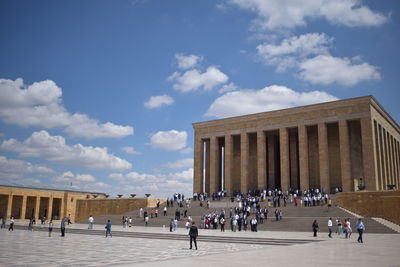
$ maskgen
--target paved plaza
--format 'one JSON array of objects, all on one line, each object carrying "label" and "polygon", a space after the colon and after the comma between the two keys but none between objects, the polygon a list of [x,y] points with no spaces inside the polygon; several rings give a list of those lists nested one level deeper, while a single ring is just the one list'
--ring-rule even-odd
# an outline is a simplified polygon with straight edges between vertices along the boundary
[{"label": "paved plaza", "polygon": [[[200,236],[218,239],[224,237],[227,241],[219,242],[199,241],[199,250],[188,250],[189,244],[188,240],[178,238],[187,234],[187,229],[180,229],[176,232],[170,234],[166,229],[159,227],[136,227],[124,230],[121,226],[113,226],[114,238],[105,238],[101,233],[104,229],[104,225],[95,225],[94,231],[86,230],[87,226],[83,224],[74,224],[69,226],[65,238],[60,237],[59,229],[54,229],[52,237],[47,237],[47,231],[39,231],[38,226],[33,232],[25,230],[17,229],[13,232],[5,230],[0,230],[0,266],[7,266],[154,266],[209,266],[231,266],[241,264],[249,265],[264,264],[271,266],[400,266],[400,255],[399,251],[400,239],[400,234],[365,234],[365,244],[356,243],[357,234],[353,234],[350,240],[335,236],[329,240],[324,232],[318,238],[313,238],[311,233],[297,232],[260,231],[256,233],[250,232],[224,232],[209,230],[200,230]],[[255,238],[269,241],[264,244],[250,244]],[[172,238],[155,239],[157,235],[161,236],[168,235]],[[139,238],[140,234],[150,236],[146,238]],[[242,244],[237,240],[247,240]],[[236,242],[231,243],[229,238]]]}]

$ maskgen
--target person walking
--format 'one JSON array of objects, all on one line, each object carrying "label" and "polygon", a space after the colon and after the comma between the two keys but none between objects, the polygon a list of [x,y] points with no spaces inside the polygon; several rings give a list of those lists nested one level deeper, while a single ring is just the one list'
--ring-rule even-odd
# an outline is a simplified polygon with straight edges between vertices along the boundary
[{"label": "person walking", "polygon": [[88,220],[88,229],[92,230],[93,229],[94,219],[92,215],[91,214]]},{"label": "person walking", "polygon": [[33,231],[33,221],[32,217],[29,221],[28,227],[28,231]]},{"label": "person walking", "polygon": [[357,223],[356,224],[356,228],[358,232],[359,236],[357,240],[358,241],[356,242],[363,243],[363,239],[362,237],[364,230],[365,232],[365,227],[364,223],[363,223],[361,218],[359,218]]},{"label": "person walking", "polygon": [[50,220],[48,228],[48,235],[50,238],[52,233],[53,227],[53,222],[54,221]]},{"label": "person walking", "polygon": [[348,234],[348,238],[350,238],[352,233],[351,222],[350,224],[350,220],[348,217],[347,222]]},{"label": "person walking", "polygon": [[171,233],[173,230],[174,225],[174,221],[171,217],[170,221],[170,225],[169,223],[170,229],[169,227]]},{"label": "person walking", "polygon": [[67,218],[63,218],[61,221],[60,227],[61,231],[61,236],[64,237],[65,237],[65,227],[67,222]]},{"label": "person walking", "polygon": [[312,223],[313,235],[315,237],[317,237],[317,233],[319,229],[319,227],[317,221],[318,220],[314,220],[313,225]]},{"label": "person walking", "polygon": [[5,229],[6,227],[6,220],[4,216],[2,218],[1,229]]},{"label": "person walking", "polygon": [[332,238],[332,229],[333,225],[332,218],[329,218],[328,223],[328,230],[329,232],[328,237],[331,238]]},{"label": "person walking", "polygon": [[221,232],[225,232],[225,221],[224,217],[221,217],[220,220],[220,224]]},{"label": "person walking", "polygon": [[198,249],[197,244],[197,243],[198,229],[196,225],[195,226],[195,222],[192,222],[192,226],[191,226],[189,231],[190,243],[190,249],[192,249],[192,242],[194,242],[196,250]]},{"label": "person walking", "polygon": [[109,234],[111,238],[112,237],[111,228],[112,225],[110,220],[108,220],[106,226],[105,225],[106,233],[105,237],[107,238]]},{"label": "person walking", "polygon": [[11,217],[10,220],[9,230],[8,228],[9,232],[10,230],[13,231],[14,229],[14,224],[15,222],[14,217]]}]

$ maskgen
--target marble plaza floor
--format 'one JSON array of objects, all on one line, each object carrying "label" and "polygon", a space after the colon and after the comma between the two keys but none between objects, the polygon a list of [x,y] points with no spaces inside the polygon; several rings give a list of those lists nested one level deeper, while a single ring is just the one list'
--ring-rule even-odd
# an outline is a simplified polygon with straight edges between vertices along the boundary
[{"label": "marble plaza floor", "polygon": [[[38,231],[16,230],[12,232],[0,229],[0,266],[134,266],[240,266],[252,266],[260,264],[271,266],[390,266],[400,266],[400,234],[364,234],[365,244],[356,243],[357,235],[353,234],[350,240],[339,237],[328,239],[324,233],[317,238],[313,238],[311,233],[295,232],[260,231],[256,233],[249,232],[235,232],[228,231],[224,232],[210,230],[200,230],[200,236],[227,237],[237,240],[241,239],[262,238],[276,240],[291,240],[292,244],[283,246],[271,244],[265,245],[245,244],[225,242],[199,242],[199,250],[188,250],[189,244],[188,240],[163,239],[128,237],[128,234],[141,233],[170,234],[165,228],[157,227],[135,227],[123,230],[121,226],[113,226],[114,238],[107,238],[98,234],[88,234],[87,226],[82,224],[72,224],[68,228],[64,238],[60,237],[59,229],[54,229],[52,237],[48,237],[46,231]],[[179,229],[170,236],[187,234],[186,229]],[[95,225],[95,230],[104,230],[104,225]],[[71,233],[78,230],[80,233]]]}]

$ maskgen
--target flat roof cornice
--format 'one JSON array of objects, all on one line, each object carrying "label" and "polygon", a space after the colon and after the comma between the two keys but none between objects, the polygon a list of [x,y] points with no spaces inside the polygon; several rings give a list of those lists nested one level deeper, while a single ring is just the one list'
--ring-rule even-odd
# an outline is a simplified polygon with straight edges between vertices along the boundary
[{"label": "flat roof cornice", "polygon": [[[338,104],[346,104],[348,105],[361,102],[370,103],[373,101],[379,105],[384,112],[388,115],[388,113],[380,106],[376,100],[372,95],[367,95],[369,96],[364,96],[352,98],[320,103],[308,105],[289,108],[278,110],[270,111],[239,116],[219,119],[213,120],[194,123],[192,125],[194,129],[199,128],[212,126],[216,125],[234,123],[238,122],[256,120],[256,119],[278,117],[297,113],[301,112],[303,113],[322,108],[329,108],[334,106]],[[389,116],[392,120],[394,119]]]},{"label": "flat roof cornice", "polygon": [[107,195],[104,193],[98,192],[94,192],[80,191],[76,190],[60,189],[40,188],[38,187],[17,186],[7,185],[1,185],[0,183],[0,187],[18,188],[26,189],[37,190],[55,191],[70,192],[79,193],[94,194]]}]

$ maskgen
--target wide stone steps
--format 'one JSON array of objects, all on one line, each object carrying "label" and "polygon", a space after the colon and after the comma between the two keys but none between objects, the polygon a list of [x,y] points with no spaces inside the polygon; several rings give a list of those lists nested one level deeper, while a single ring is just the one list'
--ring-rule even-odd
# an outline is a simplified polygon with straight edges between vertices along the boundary
[{"label": "wide stone steps", "polygon": [[[270,206],[269,209],[268,220],[258,226],[258,230],[279,231],[288,231],[311,232],[311,228],[312,222],[316,219],[319,224],[320,232],[328,232],[327,221],[331,217],[333,221],[339,219],[343,220],[349,217],[353,231],[356,232],[355,225],[357,218],[353,215],[335,206],[328,208],[327,205],[307,207],[295,207],[293,203],[288,203],[286,207],[276,207],[276,209],[281,209],[283,212],[283,220],[276,221],[274,215],[275,208]],[[169,227],[170,219],[174,217],[175,212],[177,208],[181,211],[188,210],[187,214],[190,215],[199,227],[201,218],[204,214],[208,214],[218,210],[224,209],[228,217],[230,208],[221,208],[232,204],[228,198],[223,200],[212,202],[209,209],[206,209],[206,205],[205,201],[202,208],[198,201],[194,201],[189,209],[185,207],[179,209],[176,204],[172,207],[168,208],[168,216],[163,216],[163,209],[166,204],[162,204],[158,209],[158,218],[150,218],[149,222],[149,226],[164,227]],[[121,225],[122,216],[132,217],[134,225],[144,226],[143,218],[139,218],[139,212],[137,210],[118,215],[104,215],[95,217],[96,224],[105,224],[108,219],[115,225]],[[393,230],[370,218],[363,218],[367,233],[397,233]],[[178,226],[183,228],[186,221],[182,216]],[[230,231],[229,219],[227,220],[225,228]],[[267,206],[267,202],[262,202],[261,205],[263,207]],[[210,208],[219,206],[219,208]],[[86,223],[85,220],[80,223]],[[253,212],[250,217],[254,216]]]}]

